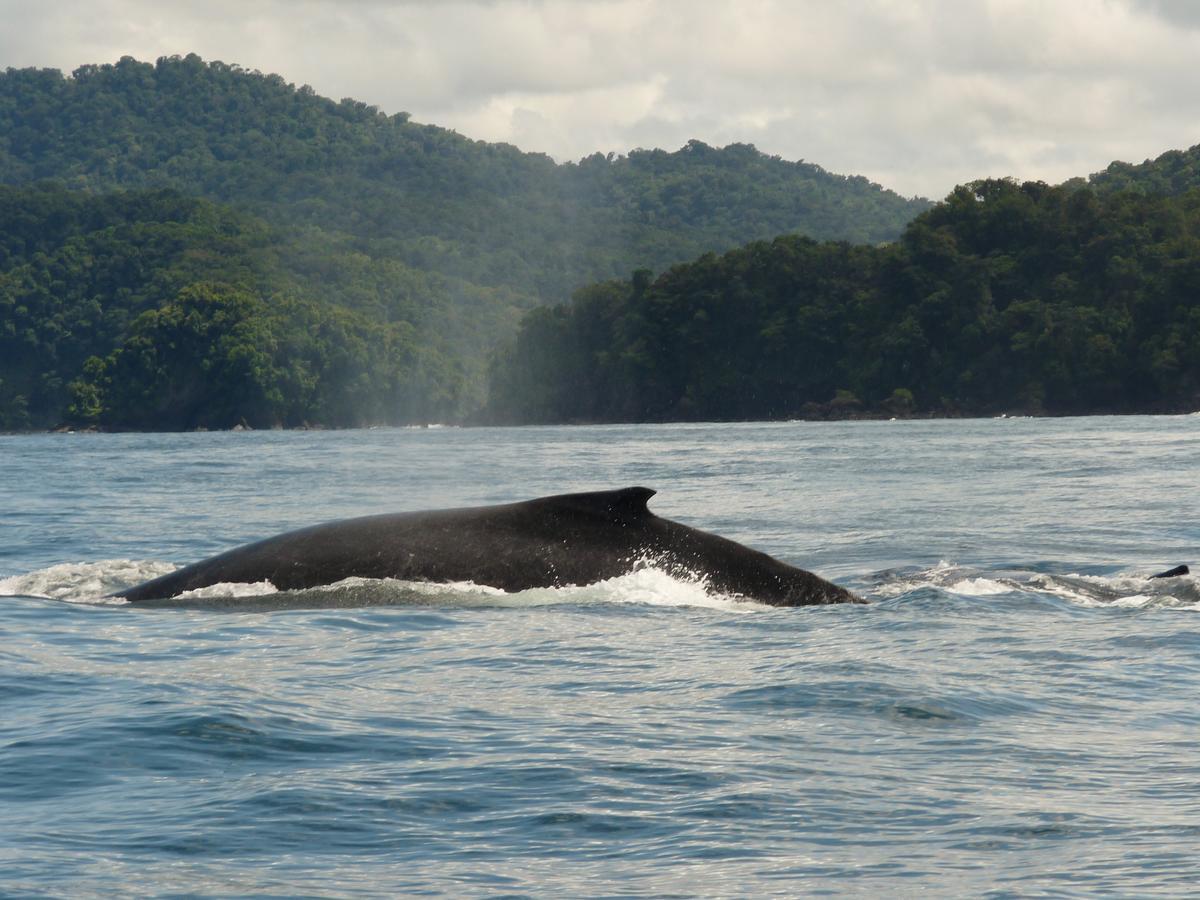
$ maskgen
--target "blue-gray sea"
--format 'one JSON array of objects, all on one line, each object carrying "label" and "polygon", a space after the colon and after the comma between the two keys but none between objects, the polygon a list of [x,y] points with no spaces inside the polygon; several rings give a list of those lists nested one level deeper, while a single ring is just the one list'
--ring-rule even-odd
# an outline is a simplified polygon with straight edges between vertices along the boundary
[{"label": "blue-gray sea", "polygon": [[[0,896],[669,896],[1133,896],[1194,894],[1200,871],[1200,586],[1194,576],[1149,581],[1147,574],[1200,559],[1200,416],[1161,417],[168,434],[0,436]],[[807,567],[862,594],[869,605],[780,609],[738,601],[648,567],[600,585],[506,594],[484,588],[359,581],[301,597],[236,585],[182,608],[139,609],[100,599],[108,592],[235,545],[315,522],[369,513],[473,505],[640,484],[659,490],[650,509]]]}]

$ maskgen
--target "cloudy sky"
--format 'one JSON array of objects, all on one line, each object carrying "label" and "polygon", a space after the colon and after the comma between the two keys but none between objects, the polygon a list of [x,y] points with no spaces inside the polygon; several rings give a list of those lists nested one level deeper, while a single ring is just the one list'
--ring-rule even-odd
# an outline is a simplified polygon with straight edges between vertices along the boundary
[{"label": "cloudy sky", "polygon": [[955,183],[989,175],[1055,181],[1101,169],[1113,159],[1136,161],[1200,142],[1200,3],[1189,0],[583,0],[53,0],[0,0],[0,66],[72,69],[80,64],[191,53],[283,76],[333,98],[354,98],[480,139],[506,141],[562,159],[639,147],[677,148],[693,137],[715,145],[745,141],[785,158],[815,161],[833,172],[862,174],[905,194],[942,198]]}]

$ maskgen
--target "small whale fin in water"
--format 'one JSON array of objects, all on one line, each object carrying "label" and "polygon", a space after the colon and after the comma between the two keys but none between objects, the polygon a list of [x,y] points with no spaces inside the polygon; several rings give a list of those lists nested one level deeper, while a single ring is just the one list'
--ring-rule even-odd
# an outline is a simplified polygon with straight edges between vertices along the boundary
[{"label": "small whale fin in water", "polygon": [[1179,565],[1169,570],[1150,576],[1151,579],[1165,578],[1169,578],[1187,575],[1190,573],[1188,565]]},{"label": "small whale fin in water", "polygon": [[657,493],[652,489],[639,486],[616,490],[556,495],[535,500],[530,502],[546,508],[567,512],[588,514],[615,521],[651,516],[646,503]]}]

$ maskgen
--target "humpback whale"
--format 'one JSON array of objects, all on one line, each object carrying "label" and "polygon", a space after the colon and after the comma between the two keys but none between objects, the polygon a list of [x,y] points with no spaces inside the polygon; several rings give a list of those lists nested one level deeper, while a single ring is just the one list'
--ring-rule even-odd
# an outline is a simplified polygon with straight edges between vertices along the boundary
[{"label": "humpback whale", "polygon": [[1188,575],[1190,572],[1188,565],[1180,565],[1168,570],[1148,577],[1152,579],[1170,578]]},{"label": "humpback whale", "polygon": [[215,584],[269,581],[280,591],[332,584],[348,577],[383,578],[440,583],[468,581],[512,592],[531,588],[589,584],[628,573],[644,562],[652,562],[675,574],[704,579],[712,590],[776,606],[799,606],[863,601],[848,591],[809,572],[722,537],[654,515],[646,506],[655,491],[642,486],[617,490],[559,495],[502,505],[367,516],[311,526],[241,546],[114,594],[133,602],[165,599]]}]

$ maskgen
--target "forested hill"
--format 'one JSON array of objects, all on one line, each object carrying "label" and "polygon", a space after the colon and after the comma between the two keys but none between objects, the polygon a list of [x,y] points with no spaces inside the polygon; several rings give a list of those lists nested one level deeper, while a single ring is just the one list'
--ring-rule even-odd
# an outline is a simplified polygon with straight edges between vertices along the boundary
[{"label": "forested hill", "polygon": [[1136,164],[1118,161],[1113,162],[1104,171],[1090,175],[1088,182],[1098,190],[1107,191],[1130,190],[1152,194],[1179,195],[1200,187],[1200,144],[1185,150],[1172,150],[1164,153],[1155,159]]},{"label": "forested hill", "polygon": [[[506,145],[479,142],[350,100],[333,102],[283,79],[192,56],[82,67],[68,77],[56,70],[8,70],[0,75],[0,186],[0,328],[0,428],[44,427],[64,420],[126,428],[228,427],[244,419],[255,426],[448,420],[474,410],[485,396],[485,365],[496,343],[511,336],[524,310],[563,300],[581,285],[790,231],[871,243],[893,238],[928,202],[904,199],[861,178],[834,176],[815,165],[769,157],[744,144],[717,150],[695,141],[677,152],[641,151],[565,164]],[[251,354],[251,336],[265,343]]]},{"label": "forested hill", "polygon": [[9,70],[0,77],[0,183],[19,184],[54,178],[74,189],[168,187],[251,210],[275,225],[304,225],[353,236],[363,251],[480,285],[504,286],[539,300],[562,300],[577,286],[644,267],[659,268],[709,252],[789,232],[860,242],[890,241],[929,203],[901,197],[861,178],[836,176],[815,165],[769,157],[744,144],[718,149],[694,141],[677,152],[643,151],[564,164],[505,145],[480,142],[351,100],[333,102],[281,79],[191,55],[143,63],[126,57],[114,65],[84,66],[68,77],[55,70]]},{"label": "forested hill", "polygon": [[532,311],[494,373],[490,420],[505,422],[708,420],[873,415],[1193,411],[1200,408],[1200,190],[1175,196],[992,180],[959,187],[943,202],[913,221],[896,244],[874,248],[788,236],[674,267],[656,279],[648,272],[587,288],[568,304]]},{"label": "forested hill", "polygon": [[[68,418],[75,423],[147,430],[317,424],[330,426],[439,419],[458,413],[466,381],[460,346],[449,345],[424,323],[432,317],[445,329],[467,305],[469,293],[388,262],[372,261],[338,247],[281,238],[269,225],[243,212],[163,189],[93,195],[52,186],[27,188],[0,187],[0,391],[0,430],[51,426]],[[477,296],[475,321],[461,333],[495,330],[498,319],[513,312]]]}]

